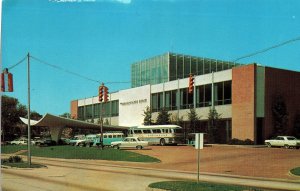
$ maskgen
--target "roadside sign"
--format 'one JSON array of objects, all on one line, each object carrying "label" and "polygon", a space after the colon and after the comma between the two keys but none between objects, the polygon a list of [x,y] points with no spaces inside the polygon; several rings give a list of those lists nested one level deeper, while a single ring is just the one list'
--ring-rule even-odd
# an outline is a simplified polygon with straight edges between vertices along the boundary
[{"label": "roadside sign", "polygon": [[195,133],[195,149],[203,149],[204,143],[204,133]]}]

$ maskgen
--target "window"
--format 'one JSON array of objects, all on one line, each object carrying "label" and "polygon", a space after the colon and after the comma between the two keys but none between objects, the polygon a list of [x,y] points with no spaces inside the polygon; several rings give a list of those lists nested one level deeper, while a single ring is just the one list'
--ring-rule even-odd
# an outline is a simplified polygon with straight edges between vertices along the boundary
[{"label": "window", "polygon": [[184,57],[184,78],[188,77],[191,72],[190,69],[191,66],[190,63],[191,58],[189,57]]},{"label": "window", "polygon": [[188,92],[188,88],[183,88],[185,89],[180,89],[180,107],[181,109],[185,109],[192,108],[193,106],[193,94],[189,94]]},{"label": "window", "polygon": [[204,86],[204,106],[206,107],[211,106],[211,84],[208,84]]},{"label": "window", "polygon": [[160,129],[153,129],[152,132],[155,133],[161,133]]},{"label": "window", "polygon": [[134,130],[134,133],[137,134],[142,134],[142,130]]},{"label": "window", "polygon": [[155,93],[151,95],[151,108],[153,112],[155,112],[160,111],[163,107],[163,94],[162,92],[160,93]]},{"label": "window", "polygon": [[232,81],[225,81],[224,84],[224,104],[231,104],[232,102],[232,87],[231,89],[232,85]]},{"label": "window", "polygon": [[206,106],[204,104],[204,86],[197,86],[196,89],[196,107],[202,107]]},{"label": "window", "polygon": [[143,130],[143,133],[148,134],[152,132],[149,130]]},{"label": "window", "polygon": [[171,90],[173,91],[169,91],[165,92],[165,108],[168,110],[176,110],[177,108],[176,104],[177,90]]}]

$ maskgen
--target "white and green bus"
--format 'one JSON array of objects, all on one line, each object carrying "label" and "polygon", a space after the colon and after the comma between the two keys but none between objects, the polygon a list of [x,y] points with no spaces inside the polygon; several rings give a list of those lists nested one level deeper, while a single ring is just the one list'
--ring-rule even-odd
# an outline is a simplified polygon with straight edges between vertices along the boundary
[{"label": "white and green bus", "polygon": [[128,137],[137,137],[148,142],[153,145],[156,144],[163,146],[167,144],[178,144],[183,143],[183,136],[182,127],[175,125],[151,125],[147,126],[143,126],[131,127],[128,131]]}]

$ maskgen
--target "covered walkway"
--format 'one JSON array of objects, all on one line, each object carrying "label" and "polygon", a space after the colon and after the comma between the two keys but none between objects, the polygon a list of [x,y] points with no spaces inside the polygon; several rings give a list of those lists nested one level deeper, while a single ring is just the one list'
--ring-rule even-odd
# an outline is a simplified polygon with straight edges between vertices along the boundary
[{"label": "covered walkway", "polygon": [[[56,141],[57,143],[61,136],[62,132],[64,128],[68,127],[70,128],[91,129],[95,129],[100,131],[101,126],[100,125],[100,124],[91,123],[83,121],[57,116],[51,114],[47,114],[43,116],[44,117],[37,121],[35,120],[30,120],[30,124],[31,126],[42,127],[49,127],[52,140]],[[127,130],[128,128],[129,127],[119,126],[103,125],[103,131],[118,131]],[[19,118],[21,119],[23,123],[28,124],[28,119],[24,118]]]}]

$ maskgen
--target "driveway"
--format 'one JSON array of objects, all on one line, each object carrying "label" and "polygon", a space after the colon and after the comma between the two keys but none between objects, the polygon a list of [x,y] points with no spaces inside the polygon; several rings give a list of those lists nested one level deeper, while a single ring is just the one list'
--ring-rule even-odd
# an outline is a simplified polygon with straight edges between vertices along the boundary
[{"label": "driveway", "polygon": [[[271,178],[287,179],[296,180],[300,180],[300,178],[289,176],[289,170],[296,167],[300,167],[300,150],[293,149],[271,148],[262,147],[258,148],[239,146],[214,145],[210,147],[204,147],[204,149],[200,151],[200,172],[204,172],[224,174]],[[160,159],[163,162],[155,164],[143,164],[138,166],[144,166],[162,169],[168,169],[184,171],[197,171],[197,151],[191,146],[151,146],[149,150],[133,150],[135,152],[152,156]]]}]

